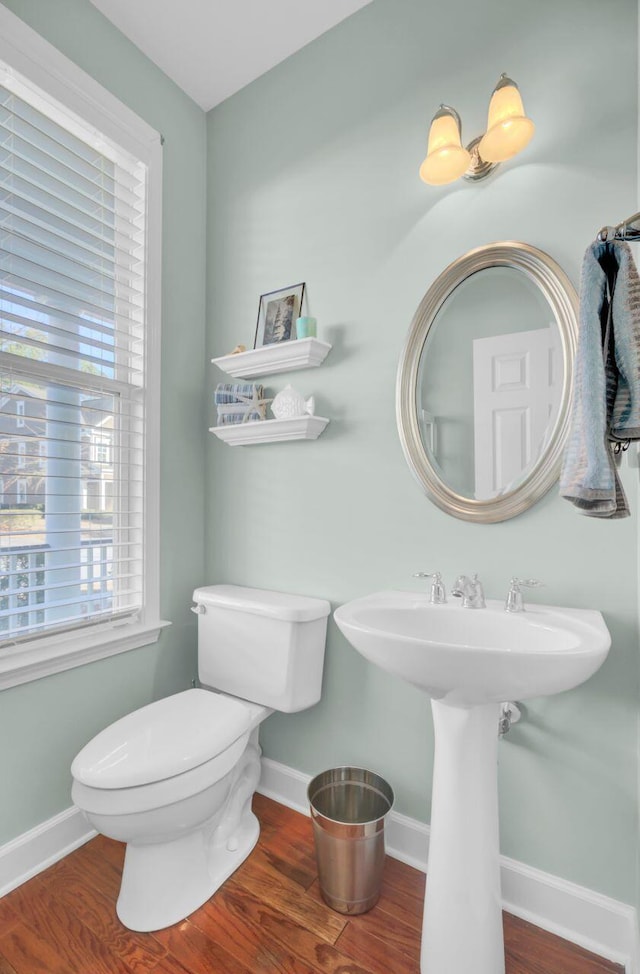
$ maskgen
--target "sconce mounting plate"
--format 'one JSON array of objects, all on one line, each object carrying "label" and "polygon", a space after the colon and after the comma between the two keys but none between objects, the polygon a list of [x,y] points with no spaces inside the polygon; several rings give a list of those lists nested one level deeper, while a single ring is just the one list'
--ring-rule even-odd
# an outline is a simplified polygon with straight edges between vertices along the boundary
[{"label": "sconce mounting plate", "polygon": [[500,163],[493,163],[483,160],[480,156],[478,149],[482,136],[478,136],[466,146],[467,151],[471,154],[471,162],[469,167],[463,175],[464,179],[470,181],[478,181],[484,179],[500,165]]}]

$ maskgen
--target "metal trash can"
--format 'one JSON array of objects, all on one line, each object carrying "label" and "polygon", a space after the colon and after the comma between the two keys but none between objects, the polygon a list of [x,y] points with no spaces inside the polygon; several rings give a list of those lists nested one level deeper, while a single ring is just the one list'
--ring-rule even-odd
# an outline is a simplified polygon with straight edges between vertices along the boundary
[{"label": "metal trash can", "polygon": [[383,778],[372,772],[359,768],[343,767],[326,771],[313,778],[307,791],[313,825],[320,888],[324,900],[333,909],[343,914],[357,915],[370,910],[376,903],[380,894],[384,864],[384,818],[391,810],[394,800],[393,790]]}]

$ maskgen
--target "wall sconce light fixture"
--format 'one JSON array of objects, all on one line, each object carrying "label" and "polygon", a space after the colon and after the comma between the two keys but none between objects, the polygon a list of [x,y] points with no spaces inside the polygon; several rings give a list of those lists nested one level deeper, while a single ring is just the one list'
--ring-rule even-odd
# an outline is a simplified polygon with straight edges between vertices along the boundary
[{"label": "wall sconce light fixture", "polygon": [[427,154],[420,168],[420,178],[429,185],[442,185],[453,181],[460,177],[473,181],[483,179],[501,163],[520,152],[531,140],[535,128],[534,124],[525,114],[519,90],[515,82],[503,73],[494,89],[489,106],[487,129],[484,135],[475,139],[464,148],[461,139],[461,120],[457,112],[449,106],[442,104],[432,119],[429,132]]}]

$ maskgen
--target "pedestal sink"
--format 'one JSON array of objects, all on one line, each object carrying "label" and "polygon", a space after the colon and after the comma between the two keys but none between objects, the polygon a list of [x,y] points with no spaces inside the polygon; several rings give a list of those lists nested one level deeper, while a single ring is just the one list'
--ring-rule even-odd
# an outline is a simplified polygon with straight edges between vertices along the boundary
[{"label": "pedestal sink", "polygon": [[344,604],[334,613],[335,621],[352,646],[373,664],[414,684],[431,697],[435,735],[431,831],[421,950],[421,974],[505,974],[501,906],[497,782],[497,733],[500,703],[556,693],[578,686],[596,672],[607,656],[611,638],[599,611],[532,605],[524,612],[506,613],[502,602],[488,600],[485,609],[468,609],[455,604],[434,605],[415,592],[385,591]]}]

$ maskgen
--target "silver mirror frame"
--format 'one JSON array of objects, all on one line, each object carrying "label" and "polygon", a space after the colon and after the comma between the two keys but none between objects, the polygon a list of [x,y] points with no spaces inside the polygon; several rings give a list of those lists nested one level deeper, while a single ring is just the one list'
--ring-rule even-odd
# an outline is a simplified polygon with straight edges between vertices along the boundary
[{"label": "silver mirror frame", "polygon": [[[507,241],[482,246],[467,253],[448,266],[428,289],[413,318],[397,372],[396,397],[396,419],[404,455],[414,475],[432,501],[444,511],[460,519],[481,523],[493,523],[513,518],[530,508],[553,486],[559,475],[562,453],[568,433],[569,412],[578,329],[578,296],[570,280],[560,266],[546,253],[530,245],[513,241]],[[417,382],[420,359],[425,341],[445,301],[460,284],[475,272],[492,267],[508,267],[522,272],[540,289],[552,311],[560,334],[564,371],[560,404],[555,424],[545,450],[515,489],[490,500],[476,500],[458,494],[443,481],[430,460],[421,438],[417,406]]]}]

